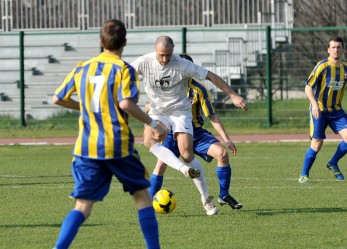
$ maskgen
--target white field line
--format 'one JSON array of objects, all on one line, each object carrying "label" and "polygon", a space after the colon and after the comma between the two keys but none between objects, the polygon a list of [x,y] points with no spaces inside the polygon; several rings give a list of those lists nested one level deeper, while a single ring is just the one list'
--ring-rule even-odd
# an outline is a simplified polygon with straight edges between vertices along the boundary
[{"label": "white field line", "polygon": [[[250,186],[238,186],[234,183],[232,187],[234,189],[339,189],[342,187],[339,185],[327,186],[323,186],[318,183],[321,182],[330,182],[334,183],[337,181],[332,179],[331,180],[321,179],[314,179],[308,184],[303,184],[297,183],[297,186],[290,185],[286,186]],[[24,188],[28,188],[53,189],[58,189],[73,188],[73,182],[69,183],[62,184],[58,182],[56,183],[50,183],[44,182],[32,185],[31,186],[29,181],[28,183],[18,184],[5,183],[6,186],[0,186],[3,187],[7,187],[15,189]],[[299,181],[295,178],[290,178],[278,180],[271,179],[255,178],[233,178],[233,181],[237,181],[253,183],[257,184],[258,181],[287,182],[296,182]],[[33,179],[38,178],[42,179],[41,176],[36,176],[14,175],[0,175],[0,178],[18,178],[25,179],[23,178]],[[178,181],[191,181],[183,176],[181,177],[165,177],[165,181]],[[116,186],[112,183],[111,188],[118,189],[123,187],[120,186]],[[68,178],[72,181],[74,177],[67,175],[62,178]],[[208,180],[217,180],[214,178],[205,178]],[[56,176],[45,176],[48,178],[53,178]]]},{"label": "white field line", "polygon": [[[235,181],[235,180],[240,181],[247,181],[251,182],[262,181],[266,181],[281,182],[286,181],[290,182],[299,180],[296,178],[277,179],[270,178],[266,179],[262,178],[247,178],[233,177],[232,180]],[[21,175],[0,175],[0,178],[25,178],[32,179],[37,178],[41,179],[46,178],[69,178],[73,179],[71,175],[57,176],[51,175],[53,176],[37,176],[29,175],[31,176]],[[165,176],[165,180],[191,180],[183,176],[181,177],[177,177]],[[329,180],[323,179],[314,179],[313,182],[340,182],[333,179]],[[216,180],[216,178],[206,177],[207,180]],[[306,185],[304,184],[299,184],[302,185]]]},{"label": "white field line", "polygon": [[[307,142],[310,140],[306,139],[288,139],[268,140],[261,140],[257,141],[253,140],[239,140],[235,139],[234,142],[237,143],[292,143],[303,142]],[[8,145],[6,146],[20,145],[24,146],[29,145],[31,146],[34,145],[40,146],[45,145],[58,145],[56,146],[63,145],[72,145],[75,143],[73,142],[69,142],[65,143],[59,142],[15,142],[17,143],[0,144],[0,146],[3,146]],[[341,142],[341,139],[325,139],[324,143],[329,142]],[[141,142],[137,142],[141,144],[143,143]]]}]

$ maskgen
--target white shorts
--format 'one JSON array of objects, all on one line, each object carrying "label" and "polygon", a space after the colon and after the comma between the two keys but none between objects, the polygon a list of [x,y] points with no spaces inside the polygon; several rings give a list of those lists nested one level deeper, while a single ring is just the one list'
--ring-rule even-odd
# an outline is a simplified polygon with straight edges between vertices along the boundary
[{"label": "white shorts", "polygon": [[193,135],[192,116],[180,115],[182,116],[174,116],[156,115],[152,115],[153,114],[150,115],[152,119],[157,120],[161,122],[174,134],[177,132],[188,133],[192,135]]}]

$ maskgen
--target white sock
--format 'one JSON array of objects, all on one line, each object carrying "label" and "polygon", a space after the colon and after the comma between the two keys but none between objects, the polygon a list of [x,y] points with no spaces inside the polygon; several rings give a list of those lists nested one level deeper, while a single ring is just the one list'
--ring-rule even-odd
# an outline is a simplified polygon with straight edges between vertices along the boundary
[{"label": "white sock", "polygon": [[157,143],[150,148],[150,152],[154,154],[157,158],[169,166],[183,173],[188,167],[178,158],[175,155],[172,151],[163,146],[159,143]]},{"label": "white sock", "polygon": [[193,180],[201,195],[201,200],[203,204],[204,204],[206,200],[209,196],[209,193],[205,177],[203,168],[200,162],[195,158],[189,163],[187,163],[187,165],[199,170],[200,170],[200,175],[198,178],[194,178]]}]

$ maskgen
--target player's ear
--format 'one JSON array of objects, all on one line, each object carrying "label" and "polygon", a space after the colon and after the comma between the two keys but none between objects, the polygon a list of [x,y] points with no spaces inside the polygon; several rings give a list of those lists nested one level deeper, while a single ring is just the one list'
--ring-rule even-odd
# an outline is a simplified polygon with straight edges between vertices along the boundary
[{"label": "player's ear", "polygon": [[102,39],[100,39],[99,42],[100,46],[103,47],[104,47],[102,41]]}]

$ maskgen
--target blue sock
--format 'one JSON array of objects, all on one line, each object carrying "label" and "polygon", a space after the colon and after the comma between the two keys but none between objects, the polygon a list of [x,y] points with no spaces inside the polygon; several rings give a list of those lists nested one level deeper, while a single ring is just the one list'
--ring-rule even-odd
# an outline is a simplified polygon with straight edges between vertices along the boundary
[{"label": "blue sock", "polygon": [[317,152],[315,151],[310,147],[307,151],[305,157],[303,167],[302,169],[301,176],[309,176],[309,172],[316,158]]},{"label": "blue sock", "polygon": [[152,199],[154,195],[161,189],[163,181],[163,176],[159,176],[152,173],[151,178],[150,176],[150,180],[151,186],[149,190],[149,193],[150,195]]},{"label": "blue sock", "polygon": [[229,191],[231,179],[232,171],[230,165],[225,167],[217,166],[216,171],[217,176],[219,180],[220,190],[219,197],[222,198],[228,195],[229,195]]},{"label": "blue sock", "polygon": [[338,166],[338,162],[347,152],[347,145],[343,140],[338,146],[336,151],[332,158],[330,159],[329,164],[334,166]]},{"label": "blue sock", "polygon": [[159,234],[158,223],[155,214],[154,209],[152,206],[148,207],[138,210],[138,217],[141,229],[145,239],[147,247],[147,249],[159,249],[160,247],[159,238]]},{"label": "blue sock", "polygon": [[72,210],[65,218],[61,227],[60,235],[59,236],[55,247],[58,249],[64,249],[69,247],[76,235],[80,226],[82,225],[85,219],[83,213],[77,210]]}]

